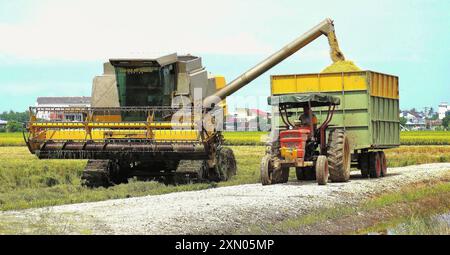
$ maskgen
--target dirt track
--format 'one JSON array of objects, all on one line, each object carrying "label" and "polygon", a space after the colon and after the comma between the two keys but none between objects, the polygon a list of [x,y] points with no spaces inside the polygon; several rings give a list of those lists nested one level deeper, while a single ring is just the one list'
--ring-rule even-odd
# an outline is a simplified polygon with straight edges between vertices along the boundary
[{"label": "dirt track", "polygon": [[0,213],[0,221],[14,222],[21,226],[20,233],[70,233],[117,234],[216,234],[233,233],[237,230],[261,222],[275,221],[308,213],[317,208],[326,208],[341,204],[352,204],[357,203],[371,195],[384,191],[391,191],[409,183],[438,178],[444,174],[450,172],[450,163],[437,163],[388,169],[389,176],[378,179],[361,179],[358,171],[353,173],[349,183],[330,183],[326,186],[320,186],[311,181],[305,182],[292,181],[286,184],[267,186],[256,184],[234,186],[198,191],[184,192],[153,196],[113,200],[98,202],[67,205],[19,211],[8,211]]}]

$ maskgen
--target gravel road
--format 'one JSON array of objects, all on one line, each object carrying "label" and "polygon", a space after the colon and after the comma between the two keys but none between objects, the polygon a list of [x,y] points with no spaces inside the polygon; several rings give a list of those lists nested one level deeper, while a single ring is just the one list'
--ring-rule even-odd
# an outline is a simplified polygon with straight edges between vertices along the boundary
[{"label": "gravel road", "polygon": [[[366,198],[379,192],[395,190],[410,183],[426,180],[436,179],[450,172],[450,163],[437,163],[394,168],[389,168],[387,177],[376,179],[361,179],[359,172],[353,172],[349,183],[330,183],[325,186],[320,186],[311,181],[291,181],[285,184],[266,186],[259,184],[252,184],[226,187],[197,191],[173,193],[160,195],[75,204],[17,211],[7,211],[0,213],[0,221],[14,222],[21,225],[21,233],[60,233],[125,234],[221,234],[232,233],[237,230],[260,222],[275,221],[308,213],[318,208],[327,208],[339,205],[357,203]],[[45,225],[45,231],[41,230]]]}]

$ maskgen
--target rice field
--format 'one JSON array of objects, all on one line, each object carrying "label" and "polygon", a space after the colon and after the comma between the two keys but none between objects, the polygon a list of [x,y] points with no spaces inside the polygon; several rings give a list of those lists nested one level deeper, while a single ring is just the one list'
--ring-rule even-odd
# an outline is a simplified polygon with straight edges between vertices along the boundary
[{"label": "rice field", "polygon": [[[80,178],[87,160],[40,160],[30,153],[25,146],[15,146],[13,147],[0,147],[0,210],[20,209],[83,202],[98,201],[112,199],[169,193],[174,192],[205,189],[214,187],[254,183],[259,183],[259,168],[261,158],[264,154],[265,146],[231,146],[236,156],[238,171],[237,175],[227,182],[217,183],[205,183],[175,186],[171,185],[167,186],[157,182],[144,182],[132,180],[127,184],[121,184],[107,189],[103,188],[91,189],[81,186]],[[392,167],[437,162],[450,162],[450,146],[404,146],[396,149],[386,150],[388,165]],[[290,178],[295,180],[295,171],[291,171]]]},{"label": "rice field", "polygon": [[402,131],[400,135],[401,144],[404,145],[450,145],[450,131]]},{"label": "rice field", "polygon": [[12,133],[0,133],[0,146],[23,146],[25,145],[23,137],[23,134],[19,132],[16,132]]}]

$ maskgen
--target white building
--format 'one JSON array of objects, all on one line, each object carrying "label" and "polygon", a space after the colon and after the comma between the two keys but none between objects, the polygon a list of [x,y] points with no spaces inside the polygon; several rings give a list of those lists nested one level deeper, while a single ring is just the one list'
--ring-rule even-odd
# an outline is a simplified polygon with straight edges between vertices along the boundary
[{"label": "white building", "polygon": [[441,102],[443,103],[439,104],[438,111],[438,117],[441,121],[446,115],[447,111],[450,111],[450,104],[449,106],[447,102]]},{"label": "white building", "polygon": [[54,109],[58,107],[90,107],[91,97],[38,97],[36,103],[36,107],[48,107],[48,109],[38,111],[35,116],[39,119],[53,120],[68,121],[82,121],[83,117],[81,113],[60,112]]}]

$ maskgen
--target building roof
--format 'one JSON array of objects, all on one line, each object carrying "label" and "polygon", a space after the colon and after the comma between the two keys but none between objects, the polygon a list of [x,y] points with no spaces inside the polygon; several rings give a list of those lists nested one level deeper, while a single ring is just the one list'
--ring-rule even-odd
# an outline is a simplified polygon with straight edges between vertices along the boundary
[{"label": "building roof", "polygon": [[83,97],[39,97],[37,98],[37,102],[39,105],[48,104],[90,104],[91,100],[91,97],[87,97],[81,96]]},{"label": "building roof", "polygon": [[0,121],[1,126],[2,125],[6,125],[8,122],[9,121],[1,120]]}]

